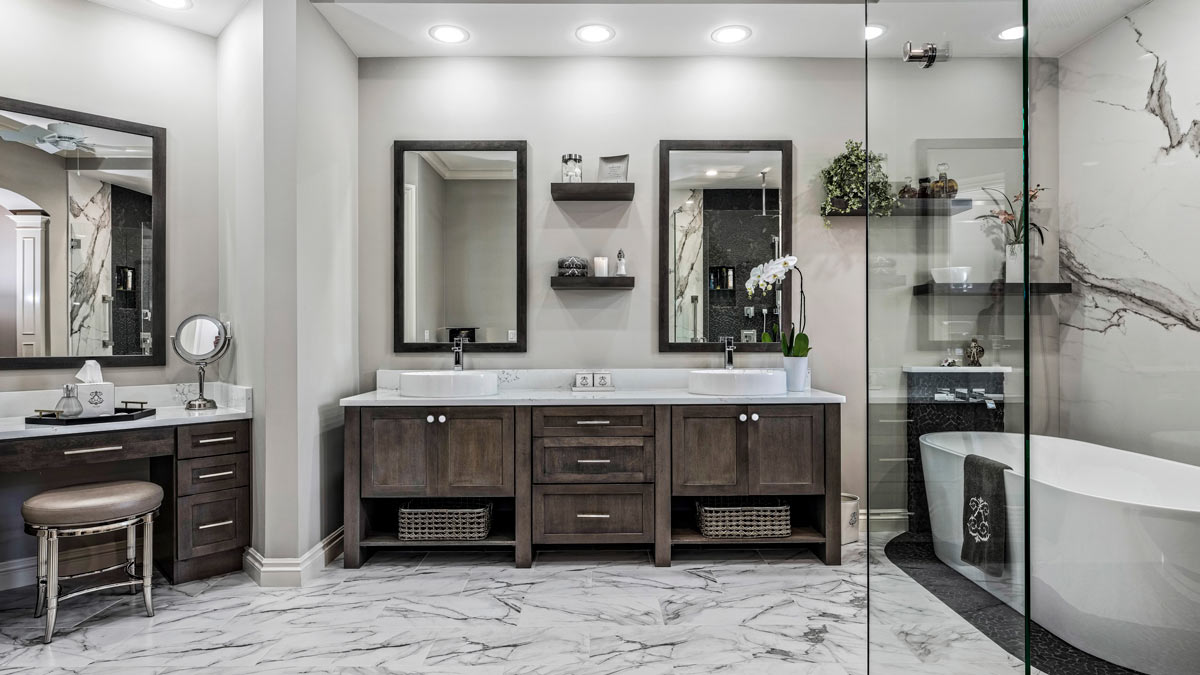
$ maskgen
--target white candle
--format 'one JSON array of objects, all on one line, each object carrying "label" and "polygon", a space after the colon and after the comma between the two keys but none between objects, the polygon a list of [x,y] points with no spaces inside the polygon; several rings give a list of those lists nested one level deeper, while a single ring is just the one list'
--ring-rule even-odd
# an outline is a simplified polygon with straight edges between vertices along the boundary
[{"label": "white candle", "polygon": [[598,277],[605,277],[609,276],[608,271],[608,257],[602,257],[598,256],[593,258],[593,276]]}]

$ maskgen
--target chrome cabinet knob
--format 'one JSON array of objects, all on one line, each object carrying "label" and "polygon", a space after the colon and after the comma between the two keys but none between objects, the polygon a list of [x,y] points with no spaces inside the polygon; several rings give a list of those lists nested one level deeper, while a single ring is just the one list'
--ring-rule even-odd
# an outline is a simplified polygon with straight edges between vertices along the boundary
[{"label": "chrome cabinet knob", "polygon": [[436,420],[435,419],[433,415],[429,415],[426,419],[427,419],[427,423],[432,423]]},{"label": "chrome cabinet knob", "polygon": [[439,415],[438,418],[438,422],[440,423],[444,423],[448,420],[447,419],[445,415]]},{"label": "chrome cabinet knob", "polygon": [[759,414],[755,413],[751,415],[751,420],[754,421],[758,421],[760,418]]},{"label": "chrome cabinet knob", "polygon": [[739,421],[743,422],[747,421],[747,415],[745,414],[740,414],[739,417]]}]

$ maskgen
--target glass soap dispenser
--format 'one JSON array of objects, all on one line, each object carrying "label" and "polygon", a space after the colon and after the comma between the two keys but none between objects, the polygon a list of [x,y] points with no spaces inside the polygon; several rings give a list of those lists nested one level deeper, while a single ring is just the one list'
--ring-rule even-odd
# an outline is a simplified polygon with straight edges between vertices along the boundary
[{"label": "glass soap dispenser", "polygon": [[77,396],[77,386],[69,383],[63,386],[63,395],[59,400],[55,409],[59,411],[60,416],[64,418],[72,418],[80,416],[83,412],[83,407]]}]

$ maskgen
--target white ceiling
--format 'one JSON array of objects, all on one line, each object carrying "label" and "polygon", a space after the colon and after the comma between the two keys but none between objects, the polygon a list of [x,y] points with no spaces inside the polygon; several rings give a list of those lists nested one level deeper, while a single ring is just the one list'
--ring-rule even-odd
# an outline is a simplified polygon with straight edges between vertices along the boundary
[{"label": "white ceiling", "polygon": [[[209,35],[214,36],[219,35],[241,8],[246,4],[247,0],[193,0],[192,8],[184,10],[173,10],[164,8],[148,0],[88,0],[94,3]],[[279,0],[265,0],[270,2]]]}]

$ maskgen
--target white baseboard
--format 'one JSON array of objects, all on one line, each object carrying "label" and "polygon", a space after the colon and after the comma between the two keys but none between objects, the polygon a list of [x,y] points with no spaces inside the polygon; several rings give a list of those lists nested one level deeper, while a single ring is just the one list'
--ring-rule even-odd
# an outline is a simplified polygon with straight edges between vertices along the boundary
[{"label": "white baseboard", "polygon": [[907,531],[909,514],[905,509],[876,509],[869,512],[865,510],[860,512],[860,522],[866,521],[869,526],[869,531],[873,533],[898,533]]},{"label": "white baseboard", "polygon": [[299,587],[310,581],[327,565],[341,554],[343,549],[343,527],[339,528],[298,558],[265,558],[251,546],[246,549],[243,559],[243,569],[258,585],[265,587]]},{"label": "white baseboard", "polygon": [[[60,567],[69,570],[74,567],[74,563],[90,559],[96,559],[106,561],[96,567],[107,566],[125,559],[125,546],[123,542],[108,542],[60,552]],[[36,556],[0,562],[0,591],[35,585],[37,576]],[[140,541],[137,555],[141,555]]]}]

